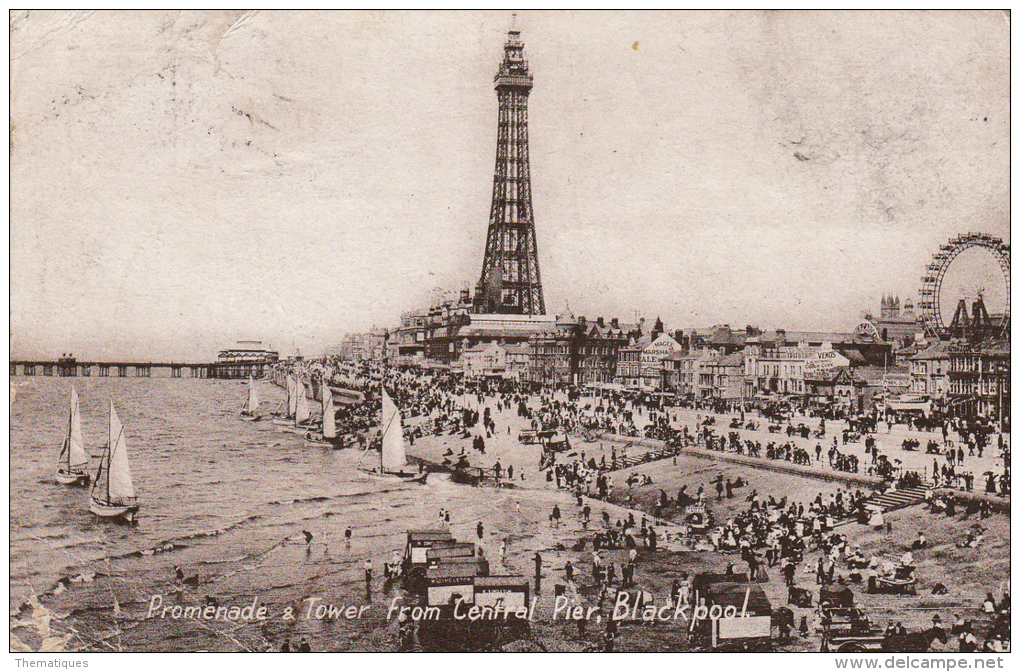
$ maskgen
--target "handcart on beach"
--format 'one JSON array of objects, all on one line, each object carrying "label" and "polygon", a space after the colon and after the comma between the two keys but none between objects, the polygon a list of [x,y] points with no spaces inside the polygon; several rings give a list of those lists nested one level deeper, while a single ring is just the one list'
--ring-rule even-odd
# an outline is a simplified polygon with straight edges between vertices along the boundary
[{"label": "handcart on beach", "polygon": [[818,602],[819,608],[823,613],[823,618],[825,609],[835,609],[839,608],[848,609],[854,607],[854,601],[853,592],[849,587],[837,588],[822,586],[819,590]]},{"label": "handcart on beach", "polygon": [[897,566],[892,577],[878,576],[870,577],[868,583],[868,593],[875,594],[917,595],[916,586],[917,582],[914,566]]},{"label": "handcart on beach", "polygon": [[524,429],[519,432],[518,437],[518,442],[528,445],[538,442],[538,432],[534,430]]},{"label": "handcart on beach", "polygon": [[538,436],[542,443],[545,452],[555,453],[560,452],[568,452],[570,448],[569,440],[565,432],[559,431],[546,430],[538,433]]},{"label": "handcart on beach", "polygon": [[689,537],[706,537],[712,526],[712,519],[704,503],[693,503],[686,507],[684,513],[684,523],[687,529],[687,533]]}]

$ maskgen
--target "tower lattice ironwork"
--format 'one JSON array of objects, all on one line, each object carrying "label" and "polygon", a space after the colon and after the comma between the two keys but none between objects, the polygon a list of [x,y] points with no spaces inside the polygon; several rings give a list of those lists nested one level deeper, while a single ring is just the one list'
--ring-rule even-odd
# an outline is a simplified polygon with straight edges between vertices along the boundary
[{"label": "tower lattice ironwork", "polygon": [[476,297],[476,311],[483,313],[545,315],[545,306],[538,261],[536,236],[532,204],[529,159],[527,103],[533,84],[519,31],[510,29],[504,51],[504,57],[494,81],[499,105],[497,143],[491,208],[484,259]]}]

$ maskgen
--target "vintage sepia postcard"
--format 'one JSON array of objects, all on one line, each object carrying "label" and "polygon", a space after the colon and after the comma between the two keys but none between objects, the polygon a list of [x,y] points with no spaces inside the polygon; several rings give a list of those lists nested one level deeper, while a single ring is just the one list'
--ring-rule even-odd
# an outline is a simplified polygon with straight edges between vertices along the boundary
[{"label": "vintage sepia postcard", "polygon": [[840,666],[871,659],[891,668],[950,660],[956,667],[1001,667],[1010,649],[1010,13],[999,11],[31,11],[10,12],[10,650],[19,667],[82,663],[111,652],[697,652],[783,654],[803,668],[825,652]]}]

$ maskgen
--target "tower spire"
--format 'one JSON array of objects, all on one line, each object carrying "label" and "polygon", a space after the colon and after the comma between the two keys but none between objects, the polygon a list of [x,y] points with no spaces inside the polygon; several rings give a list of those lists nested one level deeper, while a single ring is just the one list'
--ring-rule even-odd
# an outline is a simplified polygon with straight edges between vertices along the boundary
[{"label": "tower spire", "polygon": [[504,48],[503,60],[494,79],[499,107],[496,155],[491,206],[485,253],[476,298],[476,311],[483,313],[503,313],[533,315],[546,314],[537,255],[537,245],[532,207],[527,120],[527,101],[533,82],[524,53],[524,46],[514,18]]}]

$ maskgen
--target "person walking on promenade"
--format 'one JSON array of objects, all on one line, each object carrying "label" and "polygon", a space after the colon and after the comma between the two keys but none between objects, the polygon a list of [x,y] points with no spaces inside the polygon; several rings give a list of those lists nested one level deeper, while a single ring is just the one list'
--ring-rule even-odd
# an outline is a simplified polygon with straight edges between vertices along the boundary
[{"label": "person walking on promenade", "polygon": [[536,594],[542,592],[540,588],[541,584],[542,557],[540,553],[536,551],[534,555],[535,575]]},{"label": "person walking on promenade", "polygon": [[554,526],[558,530],[561,514],[560,510],[558,505],[554,505],[552,512],[551,518]]},{"label": "person walking on promenade", "polygon": [[476,531],[479,542],[483,539],[484,535],[484,527],[483,522],[479,521],[476,527]]},{"label": "person walking on promenade", "polygon": [[372,567],[372,561],[370,557],[364,561],[364,573],[365,583],[366,597],[370,602],[371,598]]}]

